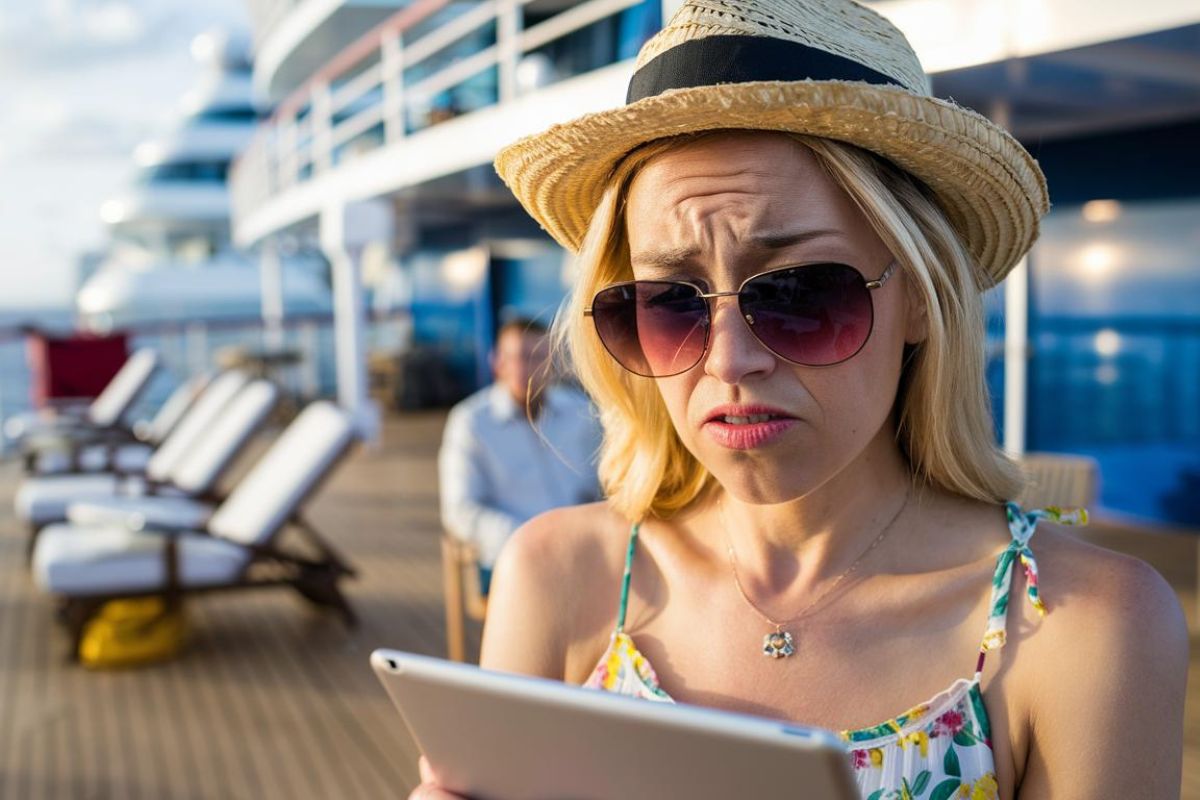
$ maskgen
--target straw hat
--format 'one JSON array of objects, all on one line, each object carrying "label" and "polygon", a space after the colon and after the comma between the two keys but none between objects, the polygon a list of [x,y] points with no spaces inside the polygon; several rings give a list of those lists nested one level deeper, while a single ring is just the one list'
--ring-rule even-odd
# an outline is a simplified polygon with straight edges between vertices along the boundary
[{"label": "straw hat", "polygon": [[577,253],[612,170],[624,155],[643,143],[669,136],[716,129],[755,129],[794,132],[843,141],[881,155],[929,185],[978,262],[984,287],[1001,281],[1037,238],[1039,219],[1050,207],[1044,177],[1033,158],[1012,136],[977,113],[931,95],[926,75],[906,38],[888,20],[850,0],[687,0],[668,25],[641,48],[625,107],[587,115],[505,147],[496,158],[496,170],[530,214],[564,247]]}]

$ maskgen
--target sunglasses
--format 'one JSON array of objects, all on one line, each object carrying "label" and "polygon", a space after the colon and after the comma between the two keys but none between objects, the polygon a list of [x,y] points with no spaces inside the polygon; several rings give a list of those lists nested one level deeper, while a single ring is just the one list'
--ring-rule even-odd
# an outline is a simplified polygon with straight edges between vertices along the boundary
[{"label": "sunglasses", "polygon": [[611,285],[597,292],[584,314],[592,318],[600,340],[614,359],[625,369],[640,376],[658,378],[682,374],[698,364],[709,347],[711,324],[710,299],[736,296],[741,315],[758,341],[780,358],[802,366],[830,366],[850,359],[863,348],[872,330],[874,315],[871,291],[883,287],[898,266],[892,261],[878,280],[867,280],[855,267],[839,263],[818,263],[774,269],[748,278],[737,291],[706,293],[700,286],[684,281],[635,280]]}]

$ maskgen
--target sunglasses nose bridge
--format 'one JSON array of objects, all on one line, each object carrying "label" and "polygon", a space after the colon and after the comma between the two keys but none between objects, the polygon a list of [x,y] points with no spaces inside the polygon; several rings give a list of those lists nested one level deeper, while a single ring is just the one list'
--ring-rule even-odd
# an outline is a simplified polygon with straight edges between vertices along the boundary
[{"label": "sunglasses nose bridge", "polygon": [[[708,328],[703,359],[707,359],[706,371],[726,382],[735,383],[751,372],[762,372],[769,369],[762,356],[774,353],[762,341],[754,326],[754,319],[741,309],[741,291],[705,293],[703,297],[708,305]],[[723,298],[733,304],[733,308],[725,309],[725,314],[738,318],[718,322],[719,303]]]},{"label": "sunglasses nose bridge", "polygon": [[741,310],[741,290],[705,293],[700,293],[699,297],[705,301],[709,311],[709,325],[711,326],[713,318],[716,312],[716,302],[722,298],[734,298],[734,302],[738,310],[738,315],[742,317],[745,322],[752,327],[754,323],[753,317],[745,313]]}]

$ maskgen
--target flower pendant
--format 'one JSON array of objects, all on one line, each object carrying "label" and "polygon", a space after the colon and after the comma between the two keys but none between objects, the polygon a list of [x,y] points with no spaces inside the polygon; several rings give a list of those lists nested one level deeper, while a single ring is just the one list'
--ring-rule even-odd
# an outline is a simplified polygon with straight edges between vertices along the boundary
[{"label": "flower pendant", "polygon": [[786,658],[794,654],[795,650],[793,637],[789,632],[778,630],[765,635],[763,641],[763,654],[774,659]]}]

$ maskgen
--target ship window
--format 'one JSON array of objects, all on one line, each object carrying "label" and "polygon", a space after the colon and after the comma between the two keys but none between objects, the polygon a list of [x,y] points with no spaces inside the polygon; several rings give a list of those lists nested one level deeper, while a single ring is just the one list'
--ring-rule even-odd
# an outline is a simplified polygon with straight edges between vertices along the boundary
[{"label": "ship window", "polygon": [[258,117],[257,111],[251,107],[230,107],[224,108],[207,109],[196,116],[196,120],[207,122],[252,122],[257,121]]},{"label": "ship window", "polygon": [[185,161],[162,164],[149,168],[143,172],[140,182],[144,185],[148,184],[180,181],[222,183],[227,180],[229,161]]}]

